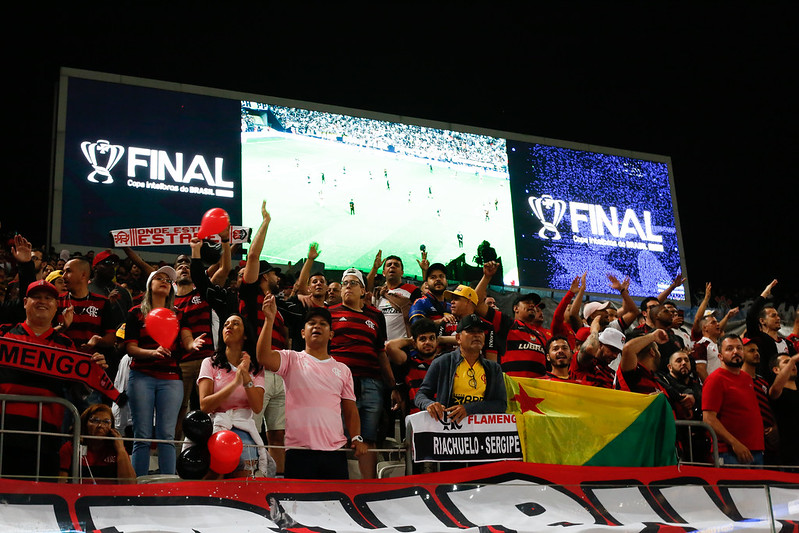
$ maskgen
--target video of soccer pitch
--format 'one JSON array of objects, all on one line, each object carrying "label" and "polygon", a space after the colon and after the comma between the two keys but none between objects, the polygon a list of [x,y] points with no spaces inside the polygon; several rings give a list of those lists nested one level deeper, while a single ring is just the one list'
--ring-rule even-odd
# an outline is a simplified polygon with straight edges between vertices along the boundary
[{"label": "video of soccer pitch", "polygon": [[421,275],[417,261],[424,246],[430,262],[448,262],[463,254],[470,264],[480,244],[486,239],[502,258],[506,284],[518,284],[506,147],[506,140],[487,136],[253,102],[242,102],[242,182],[244,226],[257,227],[261,222],[260,203],[263,198],[272,219],[261,257],[277,263],[295,262],[307,256],[309,244],[318,243],[321,253],[318,259],[330,270],[354,266],[368,272],[378,251],[402,257],[406,275]]}]

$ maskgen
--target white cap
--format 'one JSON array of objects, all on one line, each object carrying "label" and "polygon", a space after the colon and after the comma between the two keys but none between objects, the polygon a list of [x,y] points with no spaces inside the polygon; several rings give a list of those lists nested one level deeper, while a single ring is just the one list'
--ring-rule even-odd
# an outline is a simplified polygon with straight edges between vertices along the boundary
[{"label": "white cap", "polygon": [[610,302],[607,301],[603,302],[589,302],[584,305],[583,315],[586,320],[594,313],[599,310],[605,309],[609,304]]},{"label": "white cap", "polygon": [[620,331],[612,327],[606,327],[599,335],[598,339],[600,343],[613,347],[619,350],[622,350],[626,339],[624,334]]},{"label": "white cap", "polygon": [[347,276],[355,276],[363,287],[365,288],[365,285],[362,273],[361,271],[353,267],[351,267],[343,272],[342,277],[342,283]]},{"label": "white cap", "polygon": [[167,275],[172,283],[175,283],[177,279],[177,274],[173,267],[169,266],[164,266],[154,271],[148,276],[147,283],[147,287],[149,287],[153,277],[159,273]]}]

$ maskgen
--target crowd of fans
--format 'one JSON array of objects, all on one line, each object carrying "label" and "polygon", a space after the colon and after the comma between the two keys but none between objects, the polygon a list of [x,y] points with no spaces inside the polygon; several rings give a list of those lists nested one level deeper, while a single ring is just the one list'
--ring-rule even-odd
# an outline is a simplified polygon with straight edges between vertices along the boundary
[{"label": "crowd of fans", "polygon": [[[469,166],[506,174],[508,165],[504,140],[480,135],[405,124],[387,122],[364,118],[333,114],[280,106],[269,106],[284,129],[298,135],[339,141],[348,144],[442,162]],[[257,124],[252,115],[242,111],[242,131],[257,131],[261,126]]]},{"label": "crowd of fans", "polygon": [[[770,304],[776,279],[765,287],[747,310],[743,336],[726,331],[737,308],[720,315],[712,310],[712,286],[707,283],[691,329],[684,324],[684,311],[667,298],[685,280],[679,275],[662,294],[635,302],[628,293],[629,281],[608,276],[609,289],[618,292],[621,302],[584,301],[585,277],[575,279],[545,323],[545,304],[536,292],[518,292],[504,311],[499,308],[489,286],[500,265],[488,260],[478,284],[450,286],[445,265],[428,262],[426,252],[417,260],[423,271],[421,287],[404,277],[403,258],[378,252],[369,274],[350,268],[339,278],[313,268],[320,251],[312,244],[297,278],[260,259],[271,217],[262,205],[262,224],[253,235],[247,259],[234,266],[227,231],[220,234],[219,260],[211,265],[198,238],[171,265],[146,263],[134,250],[124,248],[125,258],[109,250],[85,254],[36,250],[23,236],[14,235],[0,260],[0,336],[88,354],[93,365],[101,366],[127,396],[129,409],[107,409],[111,402],[89,389],[0,364],[0,393],[66,397],[82,412],[81,432],[90,453],[81,458],[90,478],[109,477],[128,482],[151,472],[151,438],[157,439],[158,472],[174,475],[178,458],[173,441],[182,439],[181,421],[189,410],[199,409],[212,415],[214,430],[233,430],[248,447],[233,475],[283,475],[296,478],[346,478],[348,469],[342,447],[353,448],[362,478],[376,477],[377,449],[398,417],[424,410],[436,419],[460,421],[469,414],[505,411],[503,375],[560,381],[645,394],[666,394],[676,419],[705,421],[716,433],[723,463],[799,467],[799,392],[796,385],[799,344],[799,318],[786,336],[778,311]],[[65,477],[71,468],[72,448],[52,437],[43,439],[40,452],[30,435],[5,434],[1,476],[27,475],[35,464],[42,474]],[[692,427],[674,443],[684,460],[709,461],[708,432]],[[147,316],[162,309],[175,312],[180,332],[170,346],[156,340],[147,325]],[[37,414],[9,403],[5,428],[35,430]],[[63,410],[53,410],[43,422],[45,431],[60,431]],[[122,445],[121,435],[133,436],[133,448]],[[260,445],[269,443],[268,457]]]}]

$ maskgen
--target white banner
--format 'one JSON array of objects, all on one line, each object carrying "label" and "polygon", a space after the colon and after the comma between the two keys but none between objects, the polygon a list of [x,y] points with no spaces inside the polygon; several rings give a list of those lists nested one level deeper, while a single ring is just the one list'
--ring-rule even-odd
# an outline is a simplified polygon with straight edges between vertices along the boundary
[{"label": "white banner", "polygon": [[523,455],[514,414],[485,414],[469,415],[459,423],[450,420],[438,421],[423,411],[407,417],[406,421],[412,432],[413,459],[417,462],[429,461],[446,462],[482,462],[504,460],[523,460]]},{"label": "white banner", "polygon": [[[114,243],[114,247],[168,246],[173,245],[187,245],[200,229],[200,225],[190,225],[186,226],[166,226],[110,230]],[[249,242],[252,232],[251,228],[239,226],[231,226],[230,241],[231,245]],[[222,242],[217,234],[206,238],[216,243]]]}]

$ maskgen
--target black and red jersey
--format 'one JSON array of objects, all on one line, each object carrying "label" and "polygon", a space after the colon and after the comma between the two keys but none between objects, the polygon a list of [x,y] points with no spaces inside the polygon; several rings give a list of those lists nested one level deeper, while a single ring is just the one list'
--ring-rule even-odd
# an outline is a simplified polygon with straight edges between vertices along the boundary
[{"label": "black and red jersey", "polygon": [[186,325],[191,331],[193,339],[205,333],[203,346],[198,350],[190,352],[182,351],[181,362],[200,360],[213,355],[214,349],[213,343],[211,315],[211,308],[207,301],[202,297],[199,290],[196,288],[182,296],[175,296],[174,306],[182,312],[184,321]]},{"label": "black and red jersey", "polygon": [[[170,347],[164,347],[172,353],[172,357],[156,358],[132,357],[130,368],[159,379],[181,379],[178,355],[180,333]],[[148,333],[145,324],[145,318],[142,313],[141,306],[135,306],[129,312],[125,327],[125,346],[136,341],[139,348],[155,350],[159,345]],[[182,313],[176,309],[175,311],[182,329],[188,329],[183,322]]]},{"label": "black and red jersey", "polygon": [[378,353],[385,350],[384,346],[386,341],[386,328],[384,315],[376,308],[366,305],[360,312],[341,304],[329,308],[332,318],[333,337],[330,343],[329,352],[335,359],[347,365],[351,370],[353,377],[381,378],[381,369],[378,362]]},{"label": "black and red jersey", "polygon": [[103,336],[116,330],[117,324],[113,322],[113,317],[108,308],[109,302],[105,296],[90,292],[84,298],[78,298],[66,291],[58,297],[58,313],[57,317],[61,318],[61,312],[72,306],[74,311],[71,325],[64,332],[74,343],[78,350],[91,339],[94,335]]},{"label": "black and red jersey", "polygon": [[[63,380],[17,369],[0,366],[0,393],[32,396],[63,397],[67,383]],[[76,350],[73,341],[66,336],[51,329],[41,335],[36,335],[25,321],[15,325],[11,324],[0,326],[0,336],[16,340],[68,350]],[[51,431],[56,431],[60,430],[64,414],[64,409],[61,405],[53,403],[42,403],[42,422],[49,426],[44,430]],[[5,408],[6,414],[24,417],[28,419],[38,420],[38,404],[32,403],[18,403],[8,402]]]}]

